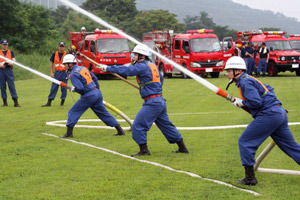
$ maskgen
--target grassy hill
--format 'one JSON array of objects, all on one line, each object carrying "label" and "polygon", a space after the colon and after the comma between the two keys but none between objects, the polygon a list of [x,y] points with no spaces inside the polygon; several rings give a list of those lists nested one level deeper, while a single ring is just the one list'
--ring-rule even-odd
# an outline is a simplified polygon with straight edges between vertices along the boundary
[{"label": "grassy hill", "polygon": [[251,9],[250,7],[235,3],[230,0],[190,0],[186,1],[172,0],[136,0],[137,4],[137,8],[140,10],[154,10],[161,9],[168,10],[178,16],[178,19],[182,21],[184,17],[188,15],[192,16],[199,15],[200,11],[204,11],[208,13],[210,17],[212,17],[215,23],[219,25],[226,25],[237,30],[241,31],[257,29],[264,27],[277,27],[290,33],[300,33],[300,22],[293,18],[287,17],[281,14],[270,12],[272,11],[264,11],[256,9]]}]

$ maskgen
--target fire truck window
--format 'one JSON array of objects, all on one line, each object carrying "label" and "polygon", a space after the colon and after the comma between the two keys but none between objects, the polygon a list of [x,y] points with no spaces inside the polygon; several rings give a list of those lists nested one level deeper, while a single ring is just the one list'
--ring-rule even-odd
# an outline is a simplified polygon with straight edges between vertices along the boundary
[{"label": "fire truck window", "polygon": [[190,51],[189,42],[187,41],[183,41],[183,49],[186,53],[190,53]]},{"label": "fire truck window", "polygon": [[179,50],[180,48],[180,40],[176,40],[175,43],[175,47],[174,48],[175,50]]},{"label": "fire truck window", "polygon": [[88,51],[88,41],[87,40],[85,41],[84,50]]},{"label": "fire truck window", "polygon": [[94,54],[96,54],[96,50],[95,45],[96,45],[95,41],[91,41],[90,47],[90,51]]},{"label": "fire truck window", "polygon": [[[221,46],[219,41],[218,38],[194,38],[196,39],[192,39],[191,43],[192,51],[195,52],[216,52],[221,50]],[[228,41],[224,41],[224,46],[227,47],[228,47]]]},{"label": "fire truck window", "polygon": [[106,38],[108,39],[103,39],[97,40],[97,51],[101,53],[115,53],[126,52],[130,52],[129,44],[127,39],[115,38]]}]

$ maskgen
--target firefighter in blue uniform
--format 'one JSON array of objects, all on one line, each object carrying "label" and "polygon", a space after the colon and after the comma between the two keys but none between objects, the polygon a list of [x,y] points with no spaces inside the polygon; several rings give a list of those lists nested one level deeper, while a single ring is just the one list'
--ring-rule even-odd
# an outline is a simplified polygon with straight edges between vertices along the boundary
[{"label": "firefighter in blue uniform", "polygon": [[[68,75],[66,70],[63,64],[62,64],[64,56],[66,55],[65,48],[65,44],[64,42],[60,42],[58,45],[58,50],[52,54],[52,55],[50,59],[50,76],[55,78],[56,79],[65,83],[67,83],[68,79]],[[41,106],[43,107],[47,107],[51,106],[51,103],[55,98],[58,91],[59,85],[52,83],[49,96],[48,97],[48,102],[45,104]],[[63,106],[67,95],[67,89],[63,87],[61,87],[61,101],[60,106]],[[53,69],[56,72],[54,73],[53,74]]]},{"label": "firefighter in blue uniform", "polygon": [[177,143],[179,149],[174,152],[181,153],[188,153],[188,151],[179,132],[169,119],[167,112],[166,102],[162,95],[162,90],[163,78],[159,72],[156,66],[150,62],[149,57],[150,53],[145,45],[138,45],[133,49],[134,57],[134,66],[111,66],[101,65],[101,69],[104,71],[111,72],[126,76],[136,76],[137,81],[140,87],[140,94],[144,101],[142,109],[140,110],[135,118],[132,128],[132,136],[135,141],[139,146],[141,150],[136,154],[131,155],[134,156],[150,155],[147,145],[147,132],[151,127],[154,122],[162,132],[170,144]]},{"label": "firefighter in blue uniform", "polygon": [[[14,82],[13,63],[1,58],[0,59],[0,81],[2,100],[3,98],[3,103],[2,107],[4,107],[8,106],[7,102],[6,83],[7,82],[10,93],[14,102],[14,107],[20,107],[19,103],[18,102],[18,97],[16,91]],[[13,61],[16,61],[15,57],[14,52],[8,49],[8,42],[5,38],[1,40],[2,50],[0,50],[0,55],[9,59]]]},{"label": "firefighter in blue uniform", "polygon": [[276,97],[274,90],[271,86],[264,84],[257,79],[245,73],[246,67],[244,60],[242,58],[234,56],[229,59],[226,64],[225,69],[231,82],[235,82],[241,94],[241,98],[235,98],[233,105],[237,107],[246,107],[254,119],[247,127],[239,138],[239,147],[242,164],[245,168],[246,177],[242,180],[238,182],[239,184],[250,185],[255,185],[258,183],[254,173],[255,155],[258,148],[265,140],[269,136],[273,139],[280,149],[293,159],[300,165],[300,145],[295,140],[289,128],[286,110],[281,107],[281,102]]},{"label": "firefighter in blue uniform", "polygon": [[77,66],[75,56],[71,54],[67,54],[64,58],[63,63],[68,71],[71,71],[70,78],[73,85],[71,89],[72,92],[76,92],[81,94],[81,98],[75,103],[73,107],[69,110],[67,124],[67,131],[65,135],[60,137],[64,138],[73,137],[73,128],[76,124],[83,113],[90,107],[102,122],[103,121],[107,126],[115,127],[118,132],[114,136],[121,136],[125,134],[119,123],[117,121],[106,109],[103,103],[103,99],[102,94],[99,88],[98,80],[96,76],[86,68],[83,66]]}]

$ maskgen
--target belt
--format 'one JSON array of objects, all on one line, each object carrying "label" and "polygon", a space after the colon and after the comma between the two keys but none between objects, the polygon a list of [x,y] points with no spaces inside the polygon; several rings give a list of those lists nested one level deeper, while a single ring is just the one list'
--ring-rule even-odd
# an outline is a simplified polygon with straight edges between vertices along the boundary
[{"label": "belt", "polygon": [[153,94],[144,98],[144,101],[146,101],[151,98],[161,97],[163,95],[159,94]]},{"label": "belt", "polygon": [[55,72],[65,72],[67,70],[55,70]]}]

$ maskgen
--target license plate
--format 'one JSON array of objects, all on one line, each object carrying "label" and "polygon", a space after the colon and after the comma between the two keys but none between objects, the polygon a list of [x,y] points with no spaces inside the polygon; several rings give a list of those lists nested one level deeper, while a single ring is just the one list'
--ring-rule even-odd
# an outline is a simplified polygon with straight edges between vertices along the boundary
[{"label": "license plate", "polygon": [[205,71],[208,72],[213,72],[213,69],[211,68],[206,68]]},{"label": "license plate", "polygon": [[299,68],[299,64],[292,64],[292,68]]}]

